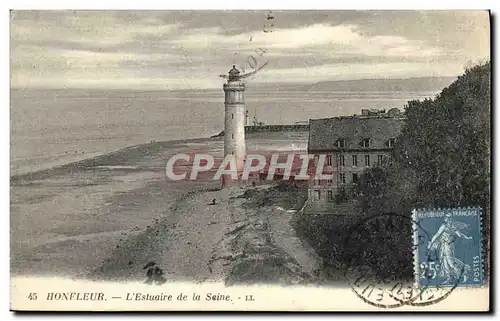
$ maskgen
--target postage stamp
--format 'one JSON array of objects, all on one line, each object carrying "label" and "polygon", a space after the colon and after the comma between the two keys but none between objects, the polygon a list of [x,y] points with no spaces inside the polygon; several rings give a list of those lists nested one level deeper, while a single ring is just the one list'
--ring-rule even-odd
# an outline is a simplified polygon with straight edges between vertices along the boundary
[{"label": "postage stamp", "polygon": [[413,210],[413,216],[414,224],[418,224],[420,228],[414,228],[414,245],[415,281],[421,287],[440,285],[444,287],[477,286],[483,284],[484,279],[481,224],[482,209],[478,207],[438,209],[426,210]]}]

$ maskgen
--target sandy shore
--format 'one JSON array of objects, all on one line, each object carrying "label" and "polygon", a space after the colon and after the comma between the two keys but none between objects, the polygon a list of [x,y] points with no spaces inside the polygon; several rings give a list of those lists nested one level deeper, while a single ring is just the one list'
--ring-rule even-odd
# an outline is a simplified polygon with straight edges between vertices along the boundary
[{"label": "sandy shore", "polygon": [[[220,190],[219,181],[192,181],[172,182],[166,180],[164,172],[166,162],[171,155],[179,152],[188,153],[199,152],[210,153],[216,157],[222,157],[223,141],[218,138],[168,142],[161,142],[127,148],[123,150],[61,167],[11,178],[11,275],[53,275],[70,277],[115,280],[145,279],[144,265],[152,261],[162,268],[170,279],[205,281],[226,279],[235,265],[234,252],[238,250],[231,233],[236,229],[247,236],[261,223],[254,217],[272,217],[271,207],[251,210],[242,205],[246,199],[237,197],[247,189],[238,187]],[[276,133],[272,135],[257,135],[247,138],[248,151],[266,151],[305,149],[308,134],[292,133],[283,135]],[[267,228],[252,236],[258,239],[273,235],[272,246],[281,245],[285,257],[295,250],[287,240],[294,237],[289,227],[279,234],[279,226],[286,226],[286,218],[271,219],[274,232]],[[299,267],[288,266],[300,275],[302,266],[309,272],[314,264],[300,248],[292,260]],[[218,205],[208,205],[215,198]],[[240,224],[246,224],[246,228],[240,228]]]},{"label": "sandy shore", "polygon": [[118,152],[44,171],[11,178],[11,274],[41,274],[75,276],[85,276],[102,263],[116,249],[126,240],[140,235],[143,230],[154,223],[168,208],[172,204],[184,194],[201,187],[196,184],[167,184],[164,173],[165,157],[186,148],[186,142],[165,142],[128,148]]}]

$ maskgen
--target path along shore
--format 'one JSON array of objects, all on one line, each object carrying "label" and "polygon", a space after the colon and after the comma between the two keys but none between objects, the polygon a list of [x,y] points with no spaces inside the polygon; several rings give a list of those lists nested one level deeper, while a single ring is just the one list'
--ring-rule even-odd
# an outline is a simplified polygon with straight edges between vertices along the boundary
[{"label": "path along shore", "polygon": [[[315,267],[316,257],[295,236],[289,224],[290,214],[273,202],[254,206],[262,196],[269,200],[274,195],[279,204],[280,195],[287,195],[287,190],[280,194],[269,185],[238,187],[220,189],[220,182],[211,180],[168,182],[165,176],[165,163],[174,153],[208,153],[222,158],[223,140],[218,138],[168,142],[159,142],[129,148],[106,155],[53,169],[11,178],[11,275],[39,275],[119,281],[146,279],[144,265],[153,261],[163,270],[167,279],[204,282],[221,280],[229,283],[271,281],[290,283],[306,282]],[[280,151],[305,148],[308,136],[298,133],[256,135],[247,139],[248,149],[255,151]],[[253,197],[242,197],[250,190]],[[217,200],[216,205],[209,205],[213,199]]]}]

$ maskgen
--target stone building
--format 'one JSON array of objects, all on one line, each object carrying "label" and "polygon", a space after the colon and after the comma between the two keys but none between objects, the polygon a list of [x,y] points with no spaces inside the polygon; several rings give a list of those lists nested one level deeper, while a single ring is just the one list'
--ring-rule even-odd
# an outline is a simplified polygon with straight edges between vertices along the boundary
[{"label": "stone building", "polygon": [[325,154],[324,173],[331,173],[334,177],[330,180],[323,180],[311,179],[309,183],[309,203],[320,205],[335,204],[339,195],[345,192],[349,194],[353,187],[359,180],[365,169],[376,166],[389,157],[394,146],[395,140],[402,128],[404,119],[400,111],[394,107],[386,113],[385,110],[362,110],[362,114],[358,115],[321,119],[311,119],[308,146],[308,153],[314,155],[314,166],[318,165],[319,155]]}]

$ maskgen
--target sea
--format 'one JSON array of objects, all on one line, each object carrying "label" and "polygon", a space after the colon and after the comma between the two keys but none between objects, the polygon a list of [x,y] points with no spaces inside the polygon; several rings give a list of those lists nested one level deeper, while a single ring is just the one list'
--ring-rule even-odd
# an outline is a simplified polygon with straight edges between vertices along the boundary
[{"label": "sea", "polygon": [[[224,125],[224,95],[222,88],[206,90],[153,91],[101,90],[64,89],[58,90],[10,89],[10,176],[17,175],[51,168],[84,159],[94,157],[130,146],[152,142],[207,137],[220,133]],[[376,91],[372,92],[342,91],[304,91],[286,90],[282,91],[259,89],[245,91],[245,99],[250,124],[255,119],[266,124],[293,124],[311,119],[360,114],[362,109],[385,109],[398,108],[402,110],[409,100],[433,97],[439,90],[432,92],[410,91]]]}]

